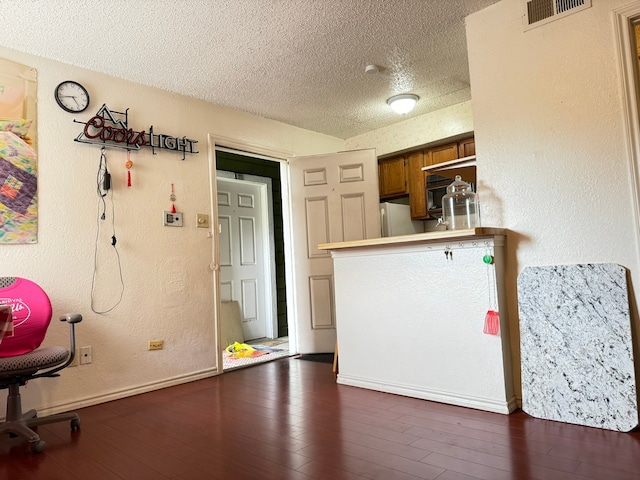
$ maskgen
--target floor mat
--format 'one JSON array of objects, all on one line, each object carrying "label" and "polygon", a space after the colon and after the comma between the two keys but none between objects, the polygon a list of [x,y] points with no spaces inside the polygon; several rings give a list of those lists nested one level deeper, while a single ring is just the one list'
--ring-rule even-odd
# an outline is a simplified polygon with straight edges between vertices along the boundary
[{"label": "floor mat", "polygon": [[320,354],[302,354],[295,358],[302,360],[306,360],[319,362],[332,364],[334,360],[334,353],[322,353]]},{"label": "floor mat", "polygon": [[235,358],[229,353],[225,351],[223,353],[223,370],[226,371],[241,368],[274,360],[290,356],[290,353],[288,349],[279,349],[274,347],[270,347],[262,345],[257,345],[253,344],[252,347],[262,353],[261,355],[253,357],[247,357]]}]

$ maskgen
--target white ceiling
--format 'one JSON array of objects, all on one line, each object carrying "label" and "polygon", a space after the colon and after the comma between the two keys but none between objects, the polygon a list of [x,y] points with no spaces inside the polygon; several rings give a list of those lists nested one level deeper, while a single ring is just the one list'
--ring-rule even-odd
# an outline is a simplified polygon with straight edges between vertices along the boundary
[{"label": "white ceiling", "polygon": [[[0,45],[207,101],[341,138],[347,138],[405,120],[391,111],[385,102],[392,95],[410,92],[421,96],[418,105],[409,116],[421,115],[470,99],[469,79],[464,20],[465,16],[493,4],[499,0],[95,0],[0,0],[2,18]],[[364,69],[370,63],[382,67],[381,74],[365,74]]]}]

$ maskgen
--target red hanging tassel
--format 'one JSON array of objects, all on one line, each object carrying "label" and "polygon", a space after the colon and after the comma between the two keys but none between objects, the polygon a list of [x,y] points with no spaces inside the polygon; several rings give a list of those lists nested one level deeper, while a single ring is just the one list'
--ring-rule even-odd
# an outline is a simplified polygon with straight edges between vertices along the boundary
[{"label": "red hanging tassel", "polygon": [[174,214],[177,213],[177,211],[175,205],[176,204],[172,204],[171,214],[172,213]]},{"label": "red hanging tassel", "polygon": [[488,311],[485,317],[485,321],[483,331],[483,333],[493,335],[499,335],[500,326],[499,313],[494,310],[488,310]]},{"label": "red hanging tassel", "polygon": [[127,150],[127,160],[125,164],[125,165],[127,169],[127,186],[130,187],[132,186],[130,169],[133,165],[133,163],[130,159],[130,152],[131,151]]}]

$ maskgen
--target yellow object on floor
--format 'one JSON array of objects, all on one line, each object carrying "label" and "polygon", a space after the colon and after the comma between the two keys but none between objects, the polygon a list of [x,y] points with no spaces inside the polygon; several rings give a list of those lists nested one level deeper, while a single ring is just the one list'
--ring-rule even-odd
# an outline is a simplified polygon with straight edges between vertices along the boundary
[{"label": "yellow object on floor", "polygon": [[235,342],[227,347],[226,347],[225,351],[231,354],[232,357],[237,358],[249,357],[256,356],[255,349],[249,345],[244,343]]}]

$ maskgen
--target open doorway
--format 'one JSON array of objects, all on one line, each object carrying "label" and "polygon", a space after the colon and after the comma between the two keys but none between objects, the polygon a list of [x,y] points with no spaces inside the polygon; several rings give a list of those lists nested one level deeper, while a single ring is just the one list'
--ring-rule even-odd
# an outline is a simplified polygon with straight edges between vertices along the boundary
[{"label": "open doorway", "polygon": [[[257,166],[269,169],[265,175],[278,180],[273,182],[274,227],[277,288],[276,295],[276,308],[279,319],[279,335],[283,335],[282,314],[286,315],[290,354],[336,353],[336,328],[332,277],[333,273],[330,253],[318,248],[319,244],[374,238],[380,236],[379,196],[377,172],[378,168],[375,150],[371,149],[307,156],[296,156],[291,153],[266,149],[230,139],[218,138],[208,135],[208,146],[212,217],[217,221],[219,214],[217,199],[217,172],[221,170],[238,174],[253,174]],[[217,345],[224,349],[220,327],[225,323],[221,321],[220,268],[220,231],[215,227],[212,233],[213,261],[211,266],[215,291],[214,316],[218,338]],[[318,256],[324,260],[319,271]],[[222,351],[218,350],[218,360],[222,362]],[[295,161],[284,161],[295,157]]]},{"label": "open doorway", "polygon": [[[281,170],[279,162],[258,158],[223,148],[216,148],[216,174],[219,192],[218,199],[219,209],[225,209],[220,204],[220,185],[224,184],[248,192],[255,191],[257,200],[260,191],[266,192],[263,196],[266,212],[264,225],[259,226],[259,220],[248,221],[247,209],[241,213],[236,225],[243,224],[247,226],[244,233],[239,229],[235,236],[236,251],[243,249],[242,238],[250,238],[249,234],[254,226],[258,229],[255,248],[259,251],[264,248],[268,274],[264,277],[264,285],[260,285],[269,301],[260,301],[252,292],[255,283],[247,282],[243,285],[241,281],[242,274],[240,270],[253,267],[242,266],[242,262],[236,262],[236,267],[231,266],[232,262],[224,260],[221,255],[220,265],[222,277],[237,278],[236,285],[244,290],[233,295],[230,287],[222,278],[220,294],[223,302],[243,298],[239,306],[244,339],[258,348],[265,347],[269,349],[266,355],[263,350],[253,359],[235,359],[231,361],[226,354],[223,364],[224,370],[246,366],[279,357],[288,354],[288,337],[289,329],[287,313],[283,213]],[[255,327],[258,319],[268,319],[264,330]],[[256,311],[253,305],[258,305],[269,311]],[[220,210],[221,222],[230,217],[223,215]],[[221,238],[221,247],[224,240],[224,234]],[[247,297],[256,301],[246,301]]]},{"label": "open doorway", "polygon": [[220,264],[220,296],[221,302],[239,301],[238,307],[242,314],[240,324],[243,341],[278,337],[273,315],[275,307],[272,301],[275,288],[274,276],[272,272],[274,263],[272,230],[269,226],[272,222],[271,210],[268,205],[267,185],[259,181],[262,177],[254,177],[250,180],[242,180],[221,175],[229,172],[217,172],[217,192]]}]

